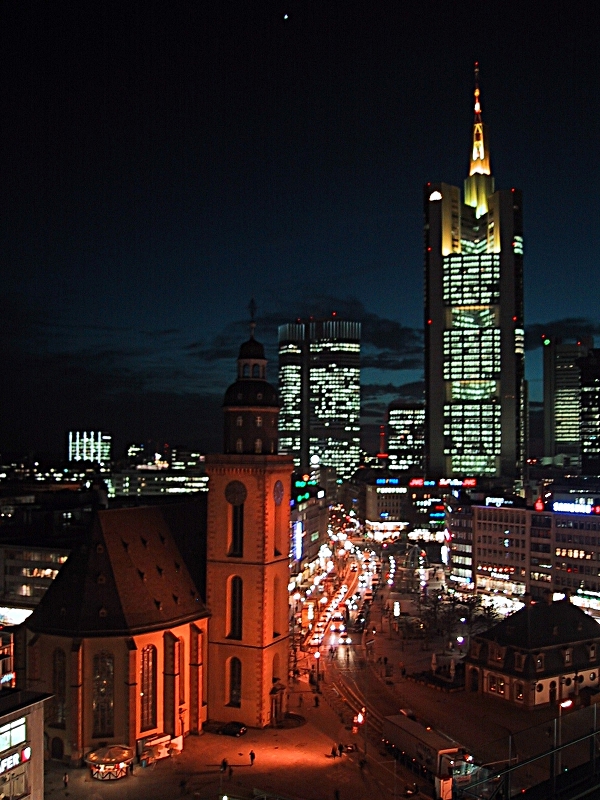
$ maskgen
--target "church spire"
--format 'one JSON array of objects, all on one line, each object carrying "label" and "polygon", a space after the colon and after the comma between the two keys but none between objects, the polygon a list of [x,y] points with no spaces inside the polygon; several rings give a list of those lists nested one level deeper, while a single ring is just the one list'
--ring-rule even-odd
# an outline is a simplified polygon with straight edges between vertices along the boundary
[{"label": "church spire", "polygon": [[475,62],[474,114],[472,152],[470,161],[469,176],[465,181],[465,204],[476,208],[476,218],[480,217],[488,211],[488,198],[494,191],[494,180],[491,174],[489,147],[487,141],[487,132],[482,120],[479,83],[479,63]]}]

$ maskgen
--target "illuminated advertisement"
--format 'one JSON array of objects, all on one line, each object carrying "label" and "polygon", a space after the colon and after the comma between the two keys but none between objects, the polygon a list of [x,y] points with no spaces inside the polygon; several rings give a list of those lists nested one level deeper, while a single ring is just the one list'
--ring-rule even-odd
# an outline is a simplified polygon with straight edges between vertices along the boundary
[{"label": "illuminated advertisement", "polygon": [[552,509],[554,512],[575,514],[600,515],[600,505],[594,505],[577,503],[563,502],[557,502],[553,502]]},{"label": "illuminated advertisement", "polygon": [[293,556],[295,560],[300,561],[302,558],[303,549],[302,547],[303,529],[301,521],[297,521],[293,523]]}]

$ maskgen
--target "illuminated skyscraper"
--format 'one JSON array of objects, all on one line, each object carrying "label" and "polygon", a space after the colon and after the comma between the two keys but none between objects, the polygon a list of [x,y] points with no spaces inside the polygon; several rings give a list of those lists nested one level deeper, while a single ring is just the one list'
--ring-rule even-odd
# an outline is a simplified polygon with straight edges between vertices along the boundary
[{"label": "illuminated skyscraper", "polygon": [[412,470],[422,472],[424,465],[424,433],[425,409],[423,403],[410,403],[403,401],[395,401],[389,405],[388,414],[388,451],[389,457],[388,466],[390,470]]},{"label": "illuminated skyscraper", "polygon": [[291,323],[279,327],[279,392],[282,406],[279,418],[279,451],[294,456],[295,464],[305,470],[320,465],[335,468],[340,477],[348,478],[358,466],[360,457],[360,323],[333,319]]},{"label": "illuminated skyscraper", "polygon": [[111,454],[111,447],[112,441],[109,433],[98,431],[70,431],[68,435],[68,461],[75,461],[94,462],[102,464],[110,462]]},{"label": "illuminated skyscraper", "polygon": [[582,471],[584,475],[600,476],[600,350],[590,350],[585,358],[581,359],[578,364],[580,370],[581,392],[581,435]]},{"label": "illuminated skyscraper", "polygon": [[544,336],[543,343],[544,410],[544,456],[563,465],[578,469],[581,465],[581,380],[579,360],[585,357],[593,346],[593,337],[584,337],[572,342],[563,342],[555,338]]},{"label": "illuminated skyscraper", "polygon": [[478,76],[476,67],[475,115],[469,175],[464,182],[464,200],[459,187],[444,183],[426,184],[424,198],[425,230],[426,468],[429,477],[476,476],[515,479],[521,477],[525,454],[526,427],[524,369],[524,334],[522,272],[523,238],[521,193],[516,189],[495,191],[486,130],[482,122]]}]

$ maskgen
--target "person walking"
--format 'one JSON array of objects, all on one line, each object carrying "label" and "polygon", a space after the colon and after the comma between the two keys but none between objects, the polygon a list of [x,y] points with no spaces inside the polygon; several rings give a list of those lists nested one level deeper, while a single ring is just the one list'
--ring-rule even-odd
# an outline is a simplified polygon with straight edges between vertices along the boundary
[{"label": "person walking", "polygon": [[228,766],[228,762],[227,758],[223,758],[221,762],[220,770],[221,772],[225,772],[227,770]]},{"label": "person walking", "polygon": [[332,747],[331,751],[331,755],[333,759],[336,759],[338,754],[337,750],[337,746],[334,744]]},{"label": "person walking", "polygon": [[341,758],[343,753],[344,747],[342,743],[339,743],[337,747],[338,749],[339,757]]},{"label": "person walking", "polygon": [[340,793],[339,789],[335,789],[334,792],[334,800],[340,800]]},{"label": "person walking", "polygon": [[249,754],[250,760],[250,765],[253,766],[255,761],[256,756],[253,750],[251,750]]},{"label": "person walking", "polygon": [[65,791],[67,788],[68,790],[69,780],[69,775],[66,771],[63,776],[63,783]]}]

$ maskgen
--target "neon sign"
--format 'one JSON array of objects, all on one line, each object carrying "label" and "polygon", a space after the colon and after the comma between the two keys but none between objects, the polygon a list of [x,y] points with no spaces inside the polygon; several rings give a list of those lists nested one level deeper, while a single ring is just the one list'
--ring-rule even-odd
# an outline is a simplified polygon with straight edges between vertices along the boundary
[{"label": "neon sign", "polygon": [[554,512],[575,514],[600,515],[600,505],[596,505],[562,502],[557,501],[552,504],[552,509]]}]

